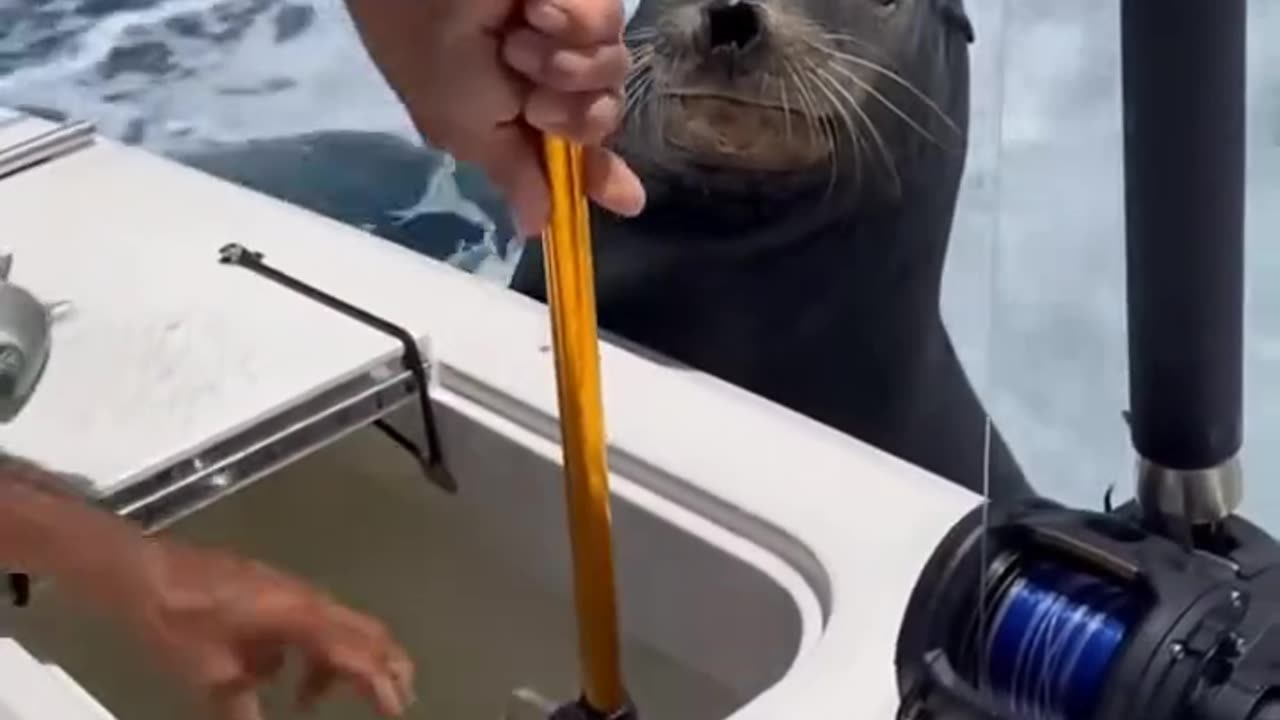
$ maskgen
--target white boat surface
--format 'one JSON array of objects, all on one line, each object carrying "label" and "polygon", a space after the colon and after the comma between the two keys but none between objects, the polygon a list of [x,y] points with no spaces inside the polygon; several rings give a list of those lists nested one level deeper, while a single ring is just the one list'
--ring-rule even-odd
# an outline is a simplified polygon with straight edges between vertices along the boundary
[{"label": "white boat surface", "polygon": [[[494,674],[493,688],[525,674],[541,693],[572,692],[574,668],[568,554],[547,308],[496,285],[348,226],[99,136],[91,146],[0,179],[1,249],[14,252],[12,279],[47,301],[66,300],[72,309],[55,327],[52,355],[38,391],[14,423],[0,427],[0,447],[91,480],[102,502],[147,525],[245,548],[328,586],[345,601],[367,583],[382,583],[365,605],[388,621],[420,663],[424,717],[471,714],[474,702],[433,681],[452,666]],[[622,621],[629,682],[643,715],[788,720],[797,717],[893,718],[898,702],[892,659],[903,608],[919,572],[943,534],[980,500],[976,495],[822,425],[706,375],[606,342],[601,346]],[[231,242],[262,253],[271,266],[408,330],[423,351],[447,464],[460,489],[454,496],[428,484],[398,447],[366,428],[374,419],[391,416],[411,437],[420,434],[415,387],[397,340],[245,269],[220,263],[218,250]],[[62,617],[54,592],[38,594],[33,608],[0,614],[0,628],[63,666],[122,720],[149,717],[128,698],[134,687],[94,668],[120,661]],[[48,130],[51,123],[28,117],[0,124],[0,149]],[[687,682],[637,670],[641,646],[689,671]],[[0,673],[0,720],[34,691]],[[480,562],[500,563],[524,580],[489,583]],[[535,590],[561,597],[552,611],[533,610]],[[466,641],[427,637],[450,625],[472,634]],[[453,547],[446,562],[430,553]],[[537,627],[557,635],[521,635]]]}]

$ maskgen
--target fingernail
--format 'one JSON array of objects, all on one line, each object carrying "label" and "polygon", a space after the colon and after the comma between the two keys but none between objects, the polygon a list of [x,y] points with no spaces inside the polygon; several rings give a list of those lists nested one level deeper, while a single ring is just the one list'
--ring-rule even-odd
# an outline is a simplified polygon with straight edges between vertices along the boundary
[{"label": "fingernail", "polygon": [[527,4],[526,17],[531,25],[547,33],[556,34],[564,31],[568,27],[569,21],[568,15],[559,7],[555,4],[554,0],[532,0]]}]

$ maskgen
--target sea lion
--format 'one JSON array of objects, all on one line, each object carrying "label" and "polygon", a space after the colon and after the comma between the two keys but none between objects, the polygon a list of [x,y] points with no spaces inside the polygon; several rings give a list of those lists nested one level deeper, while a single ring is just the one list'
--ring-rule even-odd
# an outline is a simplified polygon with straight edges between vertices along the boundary
[{"label": "sea lion", "polygon": [[[627,31],[634,59],[623,126],[609,143],[637,170],[647,189],[649,205],[637,219],[593,211],[598,315],[603,330],[805,414],[976,491],[983,491],[989,449],[991,497],[1010,498],[1032,492],[995,428],[987,445],[987,416],[953,349],[939,312],[942,274],[966,153],[969,106],[969,45],[975,36],[961,0],[650,0],[641,4]],[[530,242],[511,282],[515,290],[545,302],[542,248]]]}]

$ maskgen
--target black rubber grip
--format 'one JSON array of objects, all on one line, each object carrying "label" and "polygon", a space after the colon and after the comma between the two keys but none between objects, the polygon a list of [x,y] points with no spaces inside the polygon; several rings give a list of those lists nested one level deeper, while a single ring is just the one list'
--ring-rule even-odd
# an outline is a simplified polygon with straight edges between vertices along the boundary
[{"label": "black rubber grip", "polygon": [[1130,398],[1133,444],[1140,455],[1167,467],[1189,469],[1213,467],[1237,454],[1242,442],[1242,372],[1244,251],[1246,0],[1122,0],[1122,35]]}]

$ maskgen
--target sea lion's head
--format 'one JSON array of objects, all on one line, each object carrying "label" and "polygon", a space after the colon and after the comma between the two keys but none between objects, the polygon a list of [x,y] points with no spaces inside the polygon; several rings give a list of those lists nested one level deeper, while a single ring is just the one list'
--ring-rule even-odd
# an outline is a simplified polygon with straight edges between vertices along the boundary
[{"label": "sea lion's head", "polygon": [[973,34],[960,0],[643,0],[628,29],[627,40],[633,55],[624,125],[612,143],[648,181],[676,178],[709,191],[731,191],[749,184],[768,186],[773,193],[790,184],[809,185],[849,180],[896,194],[902,186],[902,175],[921,148],[962,149],[967,118],[967,45]]}]

